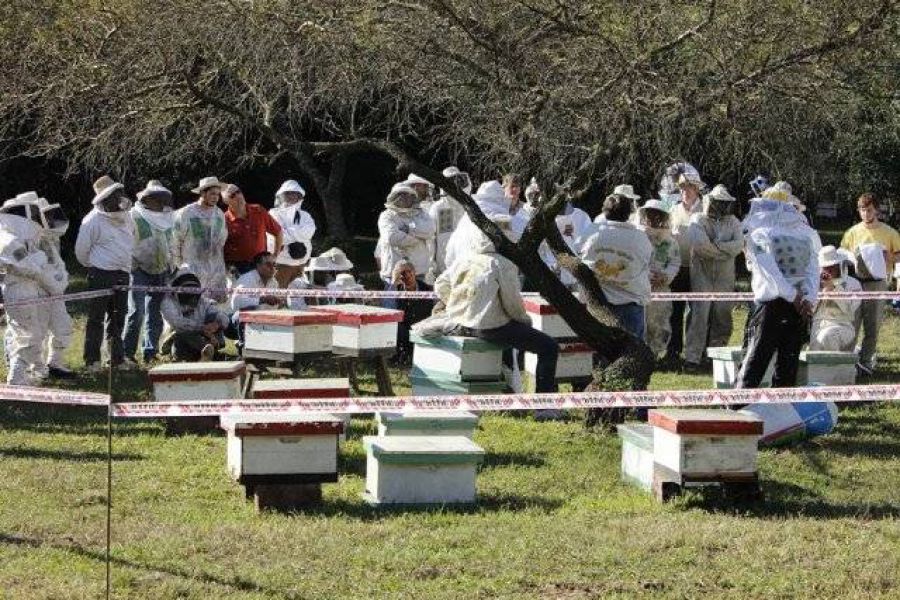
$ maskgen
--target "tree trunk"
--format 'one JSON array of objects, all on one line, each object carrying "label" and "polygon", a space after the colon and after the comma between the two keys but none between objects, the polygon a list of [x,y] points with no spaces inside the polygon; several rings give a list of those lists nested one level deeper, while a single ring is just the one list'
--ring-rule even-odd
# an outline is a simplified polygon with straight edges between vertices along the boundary
[{"label": "tree trunk", "polygon": [[347,164],[349,157],[349,152],[334,152],[331,157],[328,182],[324,189],[320,189],[320,194],[322,201],[329,235],[342,240],[351,237],[345,221],[343,210],[343,193]]}]

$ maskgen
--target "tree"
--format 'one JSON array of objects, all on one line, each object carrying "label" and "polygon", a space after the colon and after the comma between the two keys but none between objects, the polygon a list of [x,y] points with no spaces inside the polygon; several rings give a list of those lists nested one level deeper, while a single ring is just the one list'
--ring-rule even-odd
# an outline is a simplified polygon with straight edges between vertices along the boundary
[{"label": "tree", "polygon": [[[895,102],[897,72],[871,70],[871,64],[897,65],[897,0],[821,1],[704,1],[469,0],[257,1],[115,0],[98,9],[88,0],[73,0],[49,18],[30,16],[18,34],[26,52],[7,44],[3,52],[16,64],[4,77],[11,94],[0,106],[6,125],[32,153],[65,154],[82,165],[159,166],[203,162],[236,145],[246,159],[287,153],[297,158],[329,206],[329,227],[340,232],[340,185],[345,157],[357,151],[378,151],[394,157],[400,169],[415,172],[452,193],[473,220],[608,363],[595,382],[609,390],[645,388],[654,365],[647,347],[616,327],[611,315],[594,301],[599,285],[590,270],[570,255],[553,222],[567,200],[583,200],[592,189],[634,177],[648,188],[658,176],[645,167],[683,157],[736,178],[756,163],[772,169],[823,160],[816,141],[839,139],[837,126],[823,135],[821,122],[837,123],[846,108],[882,94]],[[442,177],[431,158],[439,154],[465,160],[477,175],[494,178],[502,168],[533,174],[550,194],[517,244],[508,241],[467,196]],[[586,307],[568,292],[538,258],[537,247],[544,239],[588,291]]]}]

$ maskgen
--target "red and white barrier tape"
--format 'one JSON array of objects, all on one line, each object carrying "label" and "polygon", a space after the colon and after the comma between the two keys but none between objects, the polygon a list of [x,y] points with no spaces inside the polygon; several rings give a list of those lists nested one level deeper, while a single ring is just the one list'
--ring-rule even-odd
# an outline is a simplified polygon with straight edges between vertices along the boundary
[{"label": "red and white barrier tape", "polygon": [[0,400],[48,404],[100,406],[109,406],[111,397],[105,394],[34,387],[9,385],[0,385]]},{"label": "red and white barrier tape", "polygon": [[111,404],[112,416],[119,418],[146,418],[226,415],[299,411],[331,413],[350,413],[465,410],[470,411],[601,408],[713,406],[774,403],[891,401],[900,398],[900,384],[763,389],[563,393],[555,394],[501,394],[458,396],[363,397],[340,399],[312,399],[218,400]]},{"label": "red and white barrier tape", "polygon": [[110,296],[114,293],[114,289],[100,289],[59,295],[39,297],[31,299],[7,302],[0,304],[0,309],[5,309],[10,307],[44,305],[54,303],[60,301],[66,302]]}]

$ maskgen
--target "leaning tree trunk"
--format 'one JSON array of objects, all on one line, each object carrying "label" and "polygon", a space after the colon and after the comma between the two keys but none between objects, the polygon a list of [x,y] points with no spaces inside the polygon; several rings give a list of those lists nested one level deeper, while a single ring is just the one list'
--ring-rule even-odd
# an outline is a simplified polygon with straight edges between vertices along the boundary
[{"label": "leaning tree trunk", "polygon": [[344,239],[351,237],[344,217],[343,206],[343,192],[349,156],[349,152],[337,152],[331,155],[330,168],[327,185],[319,191],[323,204],[324,212],[329,235],[335,238]]}]

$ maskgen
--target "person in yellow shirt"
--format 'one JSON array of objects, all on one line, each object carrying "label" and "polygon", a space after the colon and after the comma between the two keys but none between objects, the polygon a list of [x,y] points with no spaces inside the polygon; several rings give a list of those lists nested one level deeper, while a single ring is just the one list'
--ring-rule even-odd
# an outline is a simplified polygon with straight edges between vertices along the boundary
[{"label": "person in yellow shirt", "polygon": [[[854,255],[856,267],[856,277],[860,282],[864,291],[884,291],[888,289],[888,278],[900,253],[900,234],[894,229],[878,219],[878,201],[873,193],[864,193],[857,199],[857,209],[862,221],[845,232],[840,245]],[[875,356],[878,334],[883,314],[884,302],[880,300],[864,300],[856,317],[855,326],[857,338],[861,329],[863,333],[859,354],[858,370],[863,375],[871,375],[875,367]]]}]

